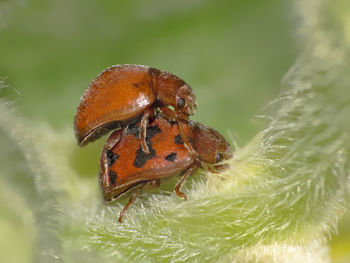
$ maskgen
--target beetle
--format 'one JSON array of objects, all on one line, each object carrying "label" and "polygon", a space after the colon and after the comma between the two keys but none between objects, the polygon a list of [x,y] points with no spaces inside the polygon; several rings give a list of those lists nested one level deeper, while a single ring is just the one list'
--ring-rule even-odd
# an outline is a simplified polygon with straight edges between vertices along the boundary
[{"label": "beetle", "polygon": [[[91,82],[88,88],[84,93],[77,108],[74,122],[75,134],[79,145],[83,146],[96,139],[113,129],[135,123],[141,120],[141,129],[140,136],[143,152],[150,153],[145,140],[147,123],[154,117],[154,108],[158,108],[164,116],[175,121],[179,119],[187,120],[197,106],[195,100],[195,96],[190,86],[180,78],[169,72],[151,67],[140,65],[124,64],[122,65],[115,65],[106,69]],[[179,124],[180,134],[190,154],[194,154],[193,148],[188,141],[184,133],[183,128]],[[174,110],[172,110],[167,106],[172,106]]]},{"label": "beetle", "polygon": [[146,129],[146,142],[150,150],[149,155],[143,151],[139,137],[141,131],[140,122],[115,131],[109,137],[102,151],[100,162],[100,172],[99,179],[105,200],[110,201],[129,191],[131,189],[137,187],[138,190],[133,193],[128,202],[120,214],[119,221],[121,223],[122,218],[129,206],[133,203],[142,187],[147,185],[156,186],[160,186],[160,180],[181,173],[182,177],[176,185],[174,190],[177,195],[187,200],[186,194],[180,191],[181,187],[187,178],[201,168],[215,172],[225,169],[228,165],[221,162],[232,157],[232,149],[223,136],[213,129],[194,121],[179,120],[187,137],[188,137],[196,152],[196,156],[189,154],[180,135],[178,125],[161,115],[156,115],[153,121],[149,123]]}]

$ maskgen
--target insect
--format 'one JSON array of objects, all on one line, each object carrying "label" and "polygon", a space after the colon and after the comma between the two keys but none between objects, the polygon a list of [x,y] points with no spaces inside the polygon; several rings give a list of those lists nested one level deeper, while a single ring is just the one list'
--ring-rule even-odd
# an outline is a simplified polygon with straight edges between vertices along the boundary
[{"label": "insect", "polygon": [[[79,145],[83,146],[108,132],[109,130],[135,123],[141,120],[141,129],[140,136],[142,149],[146,153],[150,153],[145,139],[147,123],[154,117],[154,108],[158,109],[169,119],[176,121],[180,119],[188,120],[188,116],[193,114],[193,110],[197,107],[195,100],[195,96],[191,88],[183,80],[171,73],[163,70],[159,70],[148,66],[123,64],[109,67],[93,80],[83,95],[77,109],[74,122],[75,132]],[[186,147],[192,155],[194,150],[184,133],[183,129],[179,121],[180,134],[184,142]],[[172,105],[174,111],[167,107]]]},{"label": "insect", "polygon": [[185,146],[180,134],[178,126],[161,115],[156,115],[153,121],[149,123],[146,129],[146,142],[150,150],[149,155],[142,150],[139,134],[141,131],[141,124],[139,123],[114,131],[110,136],[107,141],[102,152],[100,162],[100,183],[102,187],[105,200],[109,201],[123,194],[132,188],[138,186],[137,190],[132,194],[128,202],[120,214],[119,221],[121,223],[122,218],[129,206],[133,203],[142,187],[148,185],[155,186],[159,186],[162,178],[170,177],[181,173],[182,177],[176,185],[174,190],[177,195],[187,200],[186,195],[180,191],[181,187],[187,178],[201,168],[216,172],[225,169],[227,165],[220,163],[232,157],[232,150],[230,146],[223,137],[216,131],[197,122],[191,121],[179,120],[184,129],[184,132],[191,142],[196,152],[196,156],[190,155]]}]

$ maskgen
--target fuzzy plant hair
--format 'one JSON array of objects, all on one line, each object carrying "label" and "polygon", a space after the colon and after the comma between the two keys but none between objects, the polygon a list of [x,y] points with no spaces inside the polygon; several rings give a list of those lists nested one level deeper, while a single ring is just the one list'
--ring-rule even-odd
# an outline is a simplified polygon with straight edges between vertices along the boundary
[{"label": "fuzzy plant hair", "polygon": [[[328,236],[337,229],[337,221],[348,207],[350,184],[350,118],[349,39],[340,26],[336,31],[332,25],[342,25],[341,16],[336,16],[330,2],[318,0],[294,1],[294,8],[298,21],[296,34],[300,42],[300,55],[283,80],[280,96],[268,105],[266,111],[267,126],[244,147],[236,149],[234,158],[228,161],[230,169],[218,175],[205,172],[184,187],[189,201],[184,202],[164,188],[151,194],[144,192],[128,211],[122,224],[116,220],[126,200],[106,204],[102,202],[96,179],[81,177],[71,166],[72,149],[75,144],[70,129],[58,132],[46,127],[34,127],[16,113],[13,106],[2,100],[0,104],[0,119],[1,145],[12,145],[12,152],[6,158],[20,174],[28,174],[25,179],[13,176],[17,171],[5,171],[2,180],[23,193],[17,202],[23,206],[27,204],[35,219],[34,223],[36,235],[34,257],[36,262],[265,262],[329,262]],[[24,165],[18,165],[20,159]]]}]

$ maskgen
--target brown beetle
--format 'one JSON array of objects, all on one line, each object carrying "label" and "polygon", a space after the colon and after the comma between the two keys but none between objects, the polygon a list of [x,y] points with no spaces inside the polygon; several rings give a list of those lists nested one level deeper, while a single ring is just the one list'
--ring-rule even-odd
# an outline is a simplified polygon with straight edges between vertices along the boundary
[{"label": "brown beetle", "polygon": [[[105,200],[109,201],[119,196],[135,186],[152,185],[158,186],[160,183],[160,179],[172,176],[182,172],[182,176],[175,188],[175,193],[186,200],[186,195],[179,190],[188,176],[196,172],[197,168],[201,168],[216,172],[226,168],[221,162],[232,157],[232,150],[230,146],[223,137],[216,131],[197,122],[180,120],[182,126],[187,137],[188,137],[196,152],[196,156],[190,155],[182,140],[178,126],[163,116],[157,115],[153,121],[148,124],[146,131],[146,138],[147,145],[150,150],[149,155],[142,150],[139,134],[141,131],[141,124],[138,123],[113,132],[108,139],[101,155],[100,166],[100,183],[102,187]],[[129,206],[136,198],[139,191],[135,191],[132,195],[127,204],[121,213],[119,219],[120,222],[122,217]]]},{"label": "brown beetle", "polygon": [[[97,78],[93,80],[83,95],[76,112],[74,125],[75,127],[75,133],[79,143],[82,146],[95,139],[101,136],[110,130],[118,127],[122,127],[137,122],[142,118],[141,123],[141,131],[140,135],[143,152],[150,153],[145,140],[147,123],[154,114],[154,108],[159,108],[164,116],[175,121],[179,119],[188,119],[188,116],[193,114],[193,109],[197,107],[192,89],[181,79],[173,74],[163,70],[159,70],[151,67],[139,65],[130,65],[126,64],[112,66],[103,71]],[[185,145],[191,154],[195,153],[183,132],[183,128],[179,127],[181,136],[185,143]],[[170,110],[167,106],[172,106],[174,111]]]}]

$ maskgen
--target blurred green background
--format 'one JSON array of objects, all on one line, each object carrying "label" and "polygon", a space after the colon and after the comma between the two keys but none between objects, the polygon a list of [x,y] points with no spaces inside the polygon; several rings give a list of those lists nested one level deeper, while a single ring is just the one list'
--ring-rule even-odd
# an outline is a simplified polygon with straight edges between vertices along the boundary
[{"label": "blurred green background", "polygon": [[[66,0],[0,0],[0,73],[9,87],[2,90],[0,96],[14,100],[16,109],[33,123],[44,123],[58,130],[73,129],[73,118],[80,96],[93,78],[108,66],[115,64],[143,64],[170,71],[184,79],[194,89],[199,107],[193,118],[218,130],[228,138],[231,133],[239,145],[243,145],[263,127],[261,122],[253,122],[254,116],[262,113],[262,108],[279,94],[281,79],[296,59],[298,43],[295,36],[295,18],[287,1],[270,0],[252,1],[236,1],[222,0],[212,1],[190,0],[165,1],[159,0],[142,1],[132,0],[125,1],[105,0],[101,1],[83,0],[70,1]],[[0,204],[0,250],[2,254],[20,245],[23,253],[16,253],[8,256],[8,262],[26,262],[32,240],[30,230],[16,227],[14,210],[7,211],[10,204]],[[103,142],[100,141],[83,149],[76,147],[72,163],[76,170],[96,176],[98,159]],[[346,225],[341,232],[345,235],[335,238],[334,249],[341,255],[349,244]],[[5,155],[7,150],[3,148],[1,152]]]},{"label": "blurred green background", "polygon": [[52,1],[29,0],[8,2],[7,12],[1,20],[0,39],[0,71],[12,89],[5,90],[6,96],[15,97],[18,109],[32,119],[46,122],[58,128],[72,124],[73,116],[81,95],[93,78],[108,66],[115,64],[143,64],[170,71],[182,78],[192,86],[197,97],[199,108],[193,118],[216,128],[225,134],[230,130],[244,142],[256,133],[257,129],[250,122],[253,116],[258,113],[265,104],[278,93],[280,80],[295,59],[295,46],[290,16],[283,1],[201,1],[197,0],[163,1],[158,0],[144,1]]}]

